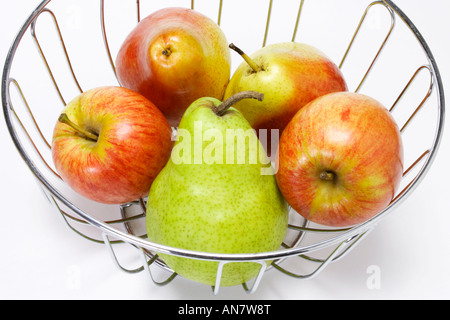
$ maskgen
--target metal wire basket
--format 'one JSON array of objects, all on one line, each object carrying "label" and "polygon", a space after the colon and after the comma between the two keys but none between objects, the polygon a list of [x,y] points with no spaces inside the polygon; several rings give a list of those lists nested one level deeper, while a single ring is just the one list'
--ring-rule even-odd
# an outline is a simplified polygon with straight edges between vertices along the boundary
[{"label": "metal wire basket", "polygon": [[[168,6],[165,1],[72,1],[44,0],[31,14],[17,34],[6,59],[2,80],[2,105],[7,126],[17,149],[36,178],[44,193],[72,230],[89,240],[104,244],[119,268],[127,273],[148,272],[152,281],[158,285],[168,285],[177,275],[157,257],[162,253],[188,258],[219,262],[213,294],[219,293],[223,266],[229,263],[253,262],[262,265],[259,274],[252,282],[242,284],[249,294],[256,290],[266,270],[270,268],[297,279],[313,278],[329,264],[342,258],[404,200],[410,195],[427,173],[435,157],[441,140],[444,122],[444,94],[438,67],[426,42],[411,21],[393,2],[388,0],[371,2],[356,0],[328,1],[289,1],[275,6],[273,1],[251,1],[257,14],[247,15],[242,23],[247,33],[236,27],[237,18],[230,19],[233,1],[171,1],[170,5],[185,6],[205,11],[221,25],[228,37],[236,42],[246,41],[248,52],[271,42],[290,40],[312,43],[327,52],[340,55],[340,67],[350,85],[354,84],[356,93],[363,90],[386,104],[399,123],[404,141],[406,168],[401,188],[389,206],[372,219],[360,225],[345,229],[327,228],[310,223],[291,210],[288,233],[279,251],[249,254],[220,254],[191,251],[148,242],[145,233],[145,216],[146,198],[118,206],[101,205],[82,198],[64,184],[53,167],[49,139],[57,116],[67,100],[89,88],[107,84],[117,85],[115,77],[114,54],[127,33],[136,22],[159,7]],[[336,9],[344,11],[346,6],[361,9],[361,15],[353,19],[338,20],[339,25],[321,24],[319,16],[331,16]],[[135,268],[125,268],[117,255],[116,244],[124,244],[142,259],[142,266]],[[83,30],[83,19],[97,19],[100,30]],[[383,63],[383,53],[396,60],[397,70],[388,69]],[[406,28],[410,39],[395,39],[396,28]],[[374,47],[357,48],[360,38],[370,39]],[[27,73],[16,72],[15,65],[27,64]],[[314,38],[308,37],[307,28],[319,28]],[[167,273],[167,277],[156,279],[155,268]],[[30,86],[41,89],[40,93],[31,95]],[[274,20],[276,15],[283,16],[282,22]],[[274,261],[269,268],[266,263],[269,259]]]}]

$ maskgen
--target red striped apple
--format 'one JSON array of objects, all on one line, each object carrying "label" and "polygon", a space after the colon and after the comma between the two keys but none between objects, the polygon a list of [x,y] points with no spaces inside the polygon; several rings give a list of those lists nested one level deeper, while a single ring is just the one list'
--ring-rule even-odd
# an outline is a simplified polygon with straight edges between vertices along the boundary
[{"label": "red striped apple", "polygon": [[403,174],[403,147],[400,133],[395,121],[385,107],[371,97],[356,93],[333,93],[319,98],[304,107],[295,115],[282,134],[279,145],[277,181],[282,193],[292,208],[308,220],[322,225],[338,227],[357,225],[364,222],[381,212],[394,198]]},{"label": "red striped apple", "polygon": [[227,40],[221,29],[213,20],[194,10],[182,8],[166,8],[155,12],[142,20],[128,36],[122,45],[116,59],[117,74],[120,84],[142,94],[155,104],[164,114],[172,126],[176,127],[185,111],[192,102],[203,97],[212,97],[222,100],[227,85],[230,77],[231,59]]},{"label": "red striped apple", "polygon": [[88,91],[79,95],[66,106],[56,124],[54,130],[52,142],[52,155],[56,170],[67,184],[80,194],[92,200],[107,204],[117,204],[126,203],[148,195],[152,182],[169,159],[172,145],[171,137],[172,129],[158,108],[143,96],[128,89],[119,87],[100,87]]},{"label": "red striped apple", "polygon": [[[341,72],[334,62],[318,49],[307,44],[291,42],[273,44],[260,49],[250,56],[232,44],[229,46],[242,56],[244,60],[233,75],[225,93],[225,99],[241,91],[253,90],[263,93],[265,97],[263,104],[252,101],[244,101],[236,104],[235,108],[242,113],[259,134],[261,129],[267,131],[268,135],[278,133],[277,137],[282,134],[285,127],[300,108],[316,98],[323,95],[334,92],[347,91],[347,85]],[[272,146],[272,141],[278,143],[277,139],[267,138],[267,152],[272,155],[272,150],[276,150],[276,145]]]}]

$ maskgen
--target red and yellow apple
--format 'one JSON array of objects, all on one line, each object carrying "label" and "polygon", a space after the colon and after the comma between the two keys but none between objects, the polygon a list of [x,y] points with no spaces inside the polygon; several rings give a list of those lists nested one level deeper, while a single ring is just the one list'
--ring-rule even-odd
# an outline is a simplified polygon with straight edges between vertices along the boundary
[{"label": "red and yellow apple", "polygon": [[[234,73],[227,87],[224,99],[228,98],[239,92],[253,90],[263,93],[265,98],[263,103],[248,101],[237,103],[234,107],[242,113],[257,132],[264,129],[270,134],[270,130],[277,130],[280,136],[285,127],[296,113],[300,109],[308,103],[318,97],[333,92],[347,91],[347,86],[343,76],[338,67],[323,53],[317,49],[307,44],[291,42],[273,44],[262,48],[249,57],[232,43],[230,47],[239,53],[245,60]],[[269,137],[267,151],[271,154],[271,140]],[[272,146],[275,151],[276,146]]]},{"label": "red and yellow apple", "polygon": [[100,203],[111,204],[117,204],[126,203],[147,196],[153,181],[169,159],[172,147],[172,129],[163,115],[158,108],[143,96],[128,89],[119,87],[100,87],[84,92],[74,99],[65,107],[55,126],[52,141],[52,155],[56,170],[64,181],[74,190],[85,197]]},{"label": "red and yellow apple", "polygon": [[283,195],[292,208],[308,220],[323,225],[336,227],[351,226],[365,222],[385,209],[395,196],[403,174],[403,144],[397,124],[385,107],[374,99],[362,94],[346,92],[329,94],[318,98],[301,109],[290,122],[282,134],[279,145],[277,181]]},{"label": "red and yellow apple", "polygon": [[141,21],[131,32],[122,45],[116,59],[116,69],[118,79],[121,85],[142,94],[155,104],[165,115],[171,126],[177,127],[182,116],[191,103],[202,97],[212,97],[222,100],[231,72],[231,59],[227,40],[222,30],[213,20],[194,10],[182,8],[164,8],[150,15]]}]

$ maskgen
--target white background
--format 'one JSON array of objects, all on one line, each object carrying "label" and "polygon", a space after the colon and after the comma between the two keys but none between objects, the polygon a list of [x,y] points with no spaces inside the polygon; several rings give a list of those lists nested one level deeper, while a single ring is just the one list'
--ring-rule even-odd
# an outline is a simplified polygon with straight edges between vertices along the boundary
[{"label": "white background", "polygon": [[[450,299],[450,229],[449,174],[450,150],[447,129],[437,157],[428,174],[411,196],[391,215],[382,221],[372,233],[345,258],[331,265],[316,278],[306,281],[293,279],[273,271],[267,273],[255,294],[249,296],[240,288],[223,288],[218,296],[213,296],[210,288],[178,278],[166,287],[156,287],[145,274],[128,275],[116,269],[104,247],[85,240],[69,230],[64,222],[45,198],[31,173],[14,147],[3,119],[0,125],[1,156],[0,177],[1,210],[0,237],[0,299],[314,299]],[[355,29],[366,5],[364,1],[329,1],[331,7],[314,17],[307,14],[307,6],[318,1],[305,0],[304,29],[310,28],[302,40],[317,45],[337,61],[352,35],[348,32],[342,41],[336,23],[348,26],[350,31]],[[409,16],[427,41],[437,61],[446,89],[450,84],[450,40],[448,36],[450,3],[444,0],[397,0],[396,4]],[[227,30],[234,28],[233,41],[249,53],[260,45],[261,37],[247,36],[265,24],[266,1],[239,1],[253,5],[233,12],[224,7],[224,16],[235,15],[233,19],[224,19],[223,26]],[[21,25],[40,1],[35,0],[5,1],[0,12],[0,61],[4,62],[8,49]],[[69,18],[60,24],[68,30],[87,29],[92,17],[81,16],[78,5],[66,5],[65,13]],[[75,62],[95,56],[91,45],[81,37],[73,48],[80,53]],[[400,56],[402,60],[413,59],[417,50],[410,50],[407,43],[408,35],[395,35],[393,42],[405,46]],[[40,70],[36,65],[41,60],[25,60],[17,68],[17,73],[27,74],[31,77]],[[368,30],[385,32],[383,15],[376,13],[367,22]],[[388,84],[379,98],[390,102],[401,90],[395,84]],[[280,17],[278,11],[274,9],[273,18],[274,31],[269,36],[268,42],[277,42],[277,26],[288,25],[291,21],[276,22]],[[391,70],[386,82],[398,74],[396,59],[384,59],[384,70]],[[95,86],[101,76],[96,72],[84,78],[85,86]],[[274,1],[274,8],[291,5],[294,15],[299,1]],[[320,40],[323,35],[319,26],[324,26],[331,34],[331,40],[324,45]],[[255,23],[243,24],[259,11],[263,12]],[[41,87],[26,87],[28,96],[33,96]],[[347,70],[350,87],[355,84],[351,70]],[[169,1],[170,4],[190,5],[188,1]],[[375,287],[371,281],[375,271],[379,281]],[[368,80],[366,94],[381,87],[372,88]],[[120,41],[110,43],[114,53]],[[126,23],[116,16],[116,26]],[[431,109],[437,103],[433,100],[427,103]],[[419,132],[413,137],[419,141],[423,133]],[[407,69],[404,76],[411,77],[411,69]],[[389,87],[396,87],[392,94],[387,92]],[[48,104],[55,104],[53,97],[49,97]],[[53,122],[53,115],[48,115],[48,122]],[[395,53],[386,48],[386,55]],[[67,88],[67,97],[74,94]],[[98,18],[92,28],[98,28]],[[318,31],[310,30],[314,24]],[[364,48],[372,50],[369,44]]]}]

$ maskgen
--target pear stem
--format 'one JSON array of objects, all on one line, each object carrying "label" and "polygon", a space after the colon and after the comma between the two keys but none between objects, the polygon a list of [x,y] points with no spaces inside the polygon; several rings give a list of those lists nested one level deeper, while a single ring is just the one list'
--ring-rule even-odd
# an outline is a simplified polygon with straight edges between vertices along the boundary
[{"label": "pear stem", "polygon": [[264,94],[258,92],[252,91],[243,91],[232,96],[226,100],[216,107],[213,108],[213,111],[219,116],[223,116],[228,109],[235,104],[240,101],[244,99],[255,99],[259,101],[263,101],[264,97]]},{"label": "pear stem", "polygon": [[335,173],[330,171],[325,170],[320,173],[319,178],[324,181],[335,181],[336,177],[336,175]]},{"label": "pear stem", "polygon": [[242,56],[242,57],[254,71],[255,72],[263,71],[262,70],[262,68],[252,59],[239,48],[237,47],[232,43],[229,46],[231,49],[235,51]]},{"label": "pear stem", "polygon": [[91,140],[96,141],[98,140],[98,135],[95,134],[86,130],[85,130],[75,123],[69,119],[66,113],[63,113],[59,116],[58,121],[60,122],[70,126],[71,127],[79,133],[87,138]]}]

